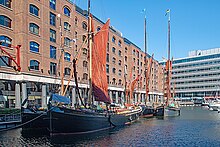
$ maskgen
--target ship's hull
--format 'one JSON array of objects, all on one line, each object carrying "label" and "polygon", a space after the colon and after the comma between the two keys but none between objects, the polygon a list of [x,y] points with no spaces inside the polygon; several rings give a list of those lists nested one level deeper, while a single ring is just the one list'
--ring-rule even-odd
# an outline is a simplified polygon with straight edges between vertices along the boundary
[{"label": "ship's hull", "polygon": [[40,112],[36,111],[38,112],[33,112],[27,111],[29,112],[23,112],[21,113],[22,119],[22,124],[25,124],[22,127],[23,130],[34,129],[36,129],[47,130],[47,129],[49,126],[49,117],[47,113],[48,112],[38,111]]},{"label": "ship's hull", "polygon": [[128,113],[124,114],[114,114],[116,113],[109,114],[105,113],[87,112],[65,109],[67,110],[61,111],[51,111],[50,113],[51,117],[50,130],[51,135],[55,135],[76,134],[85,134],[92,133],[108,129],[119,126],[123,126],[137,120],[141,111],[132,111]]},{"label": "ship's hull", "polygon": [[180,108],[170,107],[162,106],[160,106],[156,108],[155,113],[154,115],[157,116],[179,116],[180,114]]},{"label": "ship's hull", "polygon": [[90,114],[82,113],[69,112],[71,113],[65,112],[52,111],[50,112],[51,116],[51,122],[50,131],[51,135],[66,134],[84,134],[91,133],[99,131],[108,129],[112,127],[114,127],[110,124],[108,115],[91,113]]},{"label": "ship's hull", "polygon": [[154,108],[152,107],[146,106],[141,108],[143,109],[141,114],[142,116],[142,117],[146,118],[153,117],[154,113]]}]

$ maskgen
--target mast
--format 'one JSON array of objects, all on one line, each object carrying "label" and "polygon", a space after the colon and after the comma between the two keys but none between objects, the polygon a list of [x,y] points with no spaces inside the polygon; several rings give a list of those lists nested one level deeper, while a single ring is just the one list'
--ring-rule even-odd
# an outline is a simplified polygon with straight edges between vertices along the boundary
[{"label": "mast", "polygon": [[147,68],[147,37],[146,22],[146,14],[145,12],[144,25],[144,41],[145,55],[145,84],[146,92],[145,105],[148,101],[148,90],[149,92],[148,87],[148,82],[147,75],[148,77],[147,73],[148,75]]},{"label": "mast", "polygon": [[170,81],[170,67],[171,69],[170,65],[171,67],[170,52],[170,9],[168,9],[166,13],[167,15],[168,13],[168,52],[167,67],[167,84],[166,82],[167,86],[166,84],[167,88],[167,98],[166,105],[168,105],[169,100],[171,96]]},{"label": "mast", "polygon": [[90,0],[88,0],[88,27],[89,25],[88,30],[88,41],[89,57],[89,88],[90,86],[89,93],[89,102],[91,105],[92,101],[92,33],[91,35],[92,29],[91,23],[90,10]]}]

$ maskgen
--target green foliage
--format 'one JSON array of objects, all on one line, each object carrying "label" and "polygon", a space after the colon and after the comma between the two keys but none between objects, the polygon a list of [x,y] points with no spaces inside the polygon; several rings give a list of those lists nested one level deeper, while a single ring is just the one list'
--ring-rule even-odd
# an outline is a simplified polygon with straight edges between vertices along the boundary
[{"label": "green foliage", "polygon": [[21,113],[21,110],[20,109],[10,108],[0,108],[0,114],[17,114]]}]

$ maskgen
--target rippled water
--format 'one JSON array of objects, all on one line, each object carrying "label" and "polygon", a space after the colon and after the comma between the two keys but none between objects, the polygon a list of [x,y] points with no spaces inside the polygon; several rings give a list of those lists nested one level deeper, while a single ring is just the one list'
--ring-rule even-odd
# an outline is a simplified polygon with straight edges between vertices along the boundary
[{"label": "rippled water", "polygon": [[220,114],[215,111],[209,111],[205,108],[199,107],[183,107],[181,111],[181,117],[173,117],[162,119],[156,118],[146,119],[140,118],[136,123],[122,128],[118,128],[94,134],[89,135],[75,136],[58,136],[50,138],[50,137],[46,135],[42,136],[36,135],[36,132],[31,132],[31,134],[23,134],[21,129],[12,130],[7,132],[0,132],[0,146],[105,146],[113,147],[116,146],[169,146],[220,146]]}]

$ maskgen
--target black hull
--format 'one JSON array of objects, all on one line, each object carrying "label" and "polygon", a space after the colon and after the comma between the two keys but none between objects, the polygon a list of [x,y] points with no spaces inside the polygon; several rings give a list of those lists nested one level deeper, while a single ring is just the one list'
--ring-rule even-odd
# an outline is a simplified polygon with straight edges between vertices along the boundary
[{"label": "black hull", "polygon": [[91,133],[107,129],[108,129],[114,126],[112,126],[109,120],[109,116],[100,114],[89,114],[76,112],[68,113],[61,112],[51,111],[51,118],[52,116],[50,130],[51,135],[68,134],[84,134]]},{"label": "black hull", "polygon": [[26,124],[22,126],[22,129],[26,130],[29,129],[36,129],[47,130],[48,127],[49,129],[49,115],[45,112],[23,112],[21,113],[22,119],[22,124]]},{"label": "black hull", "polygon": [[123,126],[129,124],[134,121],[138,119],[141,112],[141,108],[138,112],[137,110],[122,114],[111,114],[107,115],[106,113],[101,113],[84,111],[80,111],[68,109],[62,109],[61,107],[60,111],[51,111],[50,114],[52,119],[51,120],[50,131],[51,135],[55,135],[76,134],[87,134],[109,129],[114,127]]},{"label": "black hull", "polygon": [[155,111],[153,107],[150,107],[146,106],[142,108],[144,109],[143,110],[141,116],[142,114],[142,117],[146,118],[153,117],[154,113],[154,111]]}]

